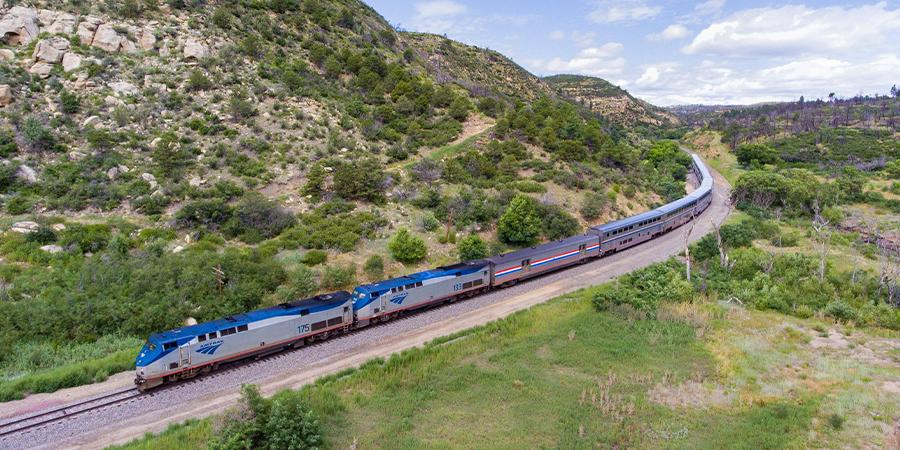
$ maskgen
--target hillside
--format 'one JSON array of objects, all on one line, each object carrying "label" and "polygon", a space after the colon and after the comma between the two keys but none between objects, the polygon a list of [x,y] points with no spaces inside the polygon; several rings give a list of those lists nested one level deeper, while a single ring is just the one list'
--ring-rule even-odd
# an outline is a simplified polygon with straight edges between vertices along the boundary
[{"label": "hillside", "polygon": [[559,94],[574,101],[591,111],[595,111],[609,118],[614,123],[628,127],[636,127],[647,126],[665,128],[681,125],[677,116],[663,109],[631,96],[628,92],[600,78],[575,75],[557,75],[542,78],[542,81]]},{"label": "hillside", "polygon": [[[357,1],[306,0],[302,2],[43,3],[0,10],[0,212],[0,320],[17,325],[0,329],[0,399],[92,381],[129,366],[138,345],[150,334],[194,320],[202,321],[407,273],[582,233],[585,227],[648,209],[684,193],[685,165],[674,145],[611,135],[607,121],[554,94],[541,81],[501,55],[434,36],[397,32],[372,9]],[[527,235],[501,239],[500,221],[515,199],[532,225]],[[409,236],[418,251],[411,256],[392,250],[395,236]],[[220,293],[212,266],[228,274]]]}]

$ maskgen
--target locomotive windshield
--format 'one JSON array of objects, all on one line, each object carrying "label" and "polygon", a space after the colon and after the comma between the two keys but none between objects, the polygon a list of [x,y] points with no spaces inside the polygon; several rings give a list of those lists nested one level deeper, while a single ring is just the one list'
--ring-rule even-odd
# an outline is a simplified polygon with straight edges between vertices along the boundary
[{"label": "locomotive windshield", "polygon": [[156,344],[155,344],[149,340],[145,343],[145,347],[150,351],[154,351],[156,347]]}]

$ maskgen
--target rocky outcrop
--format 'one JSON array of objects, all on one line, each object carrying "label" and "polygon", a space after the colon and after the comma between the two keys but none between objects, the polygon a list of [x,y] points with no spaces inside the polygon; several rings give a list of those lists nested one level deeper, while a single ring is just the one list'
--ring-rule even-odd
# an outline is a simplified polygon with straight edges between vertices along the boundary
[{"label": "rocky outcrop", "polygon": [[15,54],[12,50],[6,49],[0,49],[0,59],[5,60],[10,60],[10,61],[15,59]]},{"label": "rocky outcrop", "polygon": [[61,62],[64,54],[70,49],[70,43],[66,39],[57,36],[50,40],[41,40],[36,45],[32,56],[36,61],[54,64]]},{"label": "rocky outcrop", "polygon": [[91,45],[99,48],[110,53],[117,53],[120,49],[125,38],[118,33],[111,24],[101,24],[94,35]]},{"label": "rocky outcrop", "polygon": [[50,63],[44,62],[38,62],[31,67],[28,72],[34,75],[37,75],[41,78],[48,78],[52,69],[55,65]]},{"label": "rocky outcrop", "polygon": [[15,176],[25,180],[30,183],[34,183],[39,181],[37,173],[35,170],[26,165],[23,164],[19,166]]},{"label": "rocky outcrop", "polygon": [[79,36],[80,40],[83,45],[92,45],[94,37],[99,26],[102,22],[100,19],[89,17],[84,22],[79,23],[76,34]]},{"label": "rocky outcrop", "polygon": [[113,82],[108,84],[109,88],[117,95],[135,95],[138,93],[138,89],[134,84],[126,82]]},{"label": "rocky outcrop", "polygon": [[101,122],[99,117],[97,116],[91,116],[84,120],[82,127],[86,128],[90,126],[94,126],[100,123]]},{"label": "rocky outcrop", "polygon": [[141,36],[140,41],[140,46],[145,50],[150,50],[154,48],[157,41],[156,37],[153,30],[149,29],[144,29]]},{"label": "rocky outcrop", "polygon": [[83,60],[81,56],[71,52],[67,52],[63,57],[62,62],[63,69],[66,73],[77,69],[81,67]]},{"label": "rocky outcrop", "polygon": [[78,17],[72,14],[64,13],[59,15],[45,31],[51,34],[63,33],[64,34],[71,34],[75,31]]},{"label": "rocky outcrop", "polygon": [[0,39],[9,45],[13,46],[26,45],[36,39],[39,33],[38,16],[36,12],[32,9],[20,6],[17,6],[10,9],[8,13],[0,19]]},{"label": "rocky outcrop", "polygon": [[13,97],[11,89],[9,85],[3,84],[5,85],[0,85],[0,106],[7,106],[13,101]]},{"label": "rocky outcrop", "polygon": [[197,60],[211,56],[210,55],[209,47],[206,44],[196,40],[190,39],[185,43],[183,52],[185,59],[192,60]]}]

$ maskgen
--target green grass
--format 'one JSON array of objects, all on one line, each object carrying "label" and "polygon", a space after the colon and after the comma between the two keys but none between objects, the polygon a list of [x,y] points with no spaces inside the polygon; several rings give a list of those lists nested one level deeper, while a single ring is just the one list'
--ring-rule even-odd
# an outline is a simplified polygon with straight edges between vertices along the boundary
[{"label": "green grass", "polygon": [[200,420],[190,419],[183,423],[171,425],[164,431],[156,435],[148,433],[143,438],[134,440],[124,445],[107,447],[112,450],[188,450],[205,448],[205,443],[212,433],[213,421],[209,419]]},{"label": "green grass", "polygon": [[[446,157],[463,153],[469,150],[475,150],[477,141],[491,131],[491,128],[482,132],[469,137],[459,143],[451,145],[446,145],[437,149],[420,159],[438,161]],[[413,161],[406,164],[404,168],[409,171],[415,165],[416,161]]]},{"label": "green grass", "polygon": [[104,381],[112,374],[135,368],[135,356],[140,348],[135,348],[117,352],[104,358],[71,364],[17,378],[10,381],[0,381],[0,402],[22,399],[27,394],[52,392],[61,389]]}]

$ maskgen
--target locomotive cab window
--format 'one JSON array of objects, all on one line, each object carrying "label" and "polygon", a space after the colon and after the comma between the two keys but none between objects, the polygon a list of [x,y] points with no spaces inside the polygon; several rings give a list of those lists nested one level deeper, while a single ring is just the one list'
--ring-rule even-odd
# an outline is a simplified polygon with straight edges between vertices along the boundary
[{"label": "locomotive cab window", "polygon": [[156,344],[148,340],[146,344],[145,345],[148,349],[150,351],[154,351],[156,348]]},{"label": "locomotive cab window", "polygon": [[248,331],[248,325],[246,324],[242,325],[239,325],[237,328],[238,333],[239,332],[243,332]]},{"label": "locomotive cab window", "polygon": [[207,338],[205,334],[202,334],[197,336],[198,342],[202,342],[206,341]]},{"label": "locomotive cab window", "polygon": [[217,337],[217,333],[216,332],[212,332],[208,334],[210,340],[211,339],[215,339]]},{"label": "locomotive cab window", "polygon": [[169,342],[171,343],[167,343],[163,344],[163,350],[169,350],[174,348],[177,347],[177,343],[173,342]]}]

